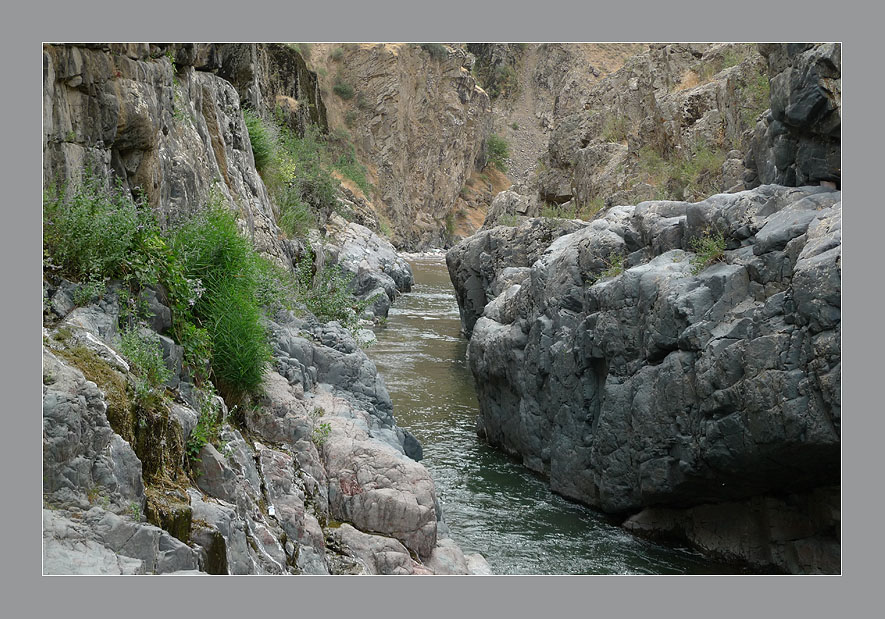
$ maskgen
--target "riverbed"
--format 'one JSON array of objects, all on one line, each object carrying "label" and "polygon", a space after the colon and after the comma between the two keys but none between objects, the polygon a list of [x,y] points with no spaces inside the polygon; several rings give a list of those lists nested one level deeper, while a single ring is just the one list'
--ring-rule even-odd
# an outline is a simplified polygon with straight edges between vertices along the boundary
[{"label": "riverbed", "polygon": [[411,292],[400,296],[391,309],[387,323],[376,328],[377,342],[367,351],[387,383],[398,425],[410,430],[423,443],[424,463],[433,477],[450,535],[466,552],[479,552],[486,558],[496,574],[695,574],[740,573],[742,568],[713,562],[692,549],[660,545],[632,536],[598,512],[551,493],[545,481],[514,460],[482,443],[475,431],[478,407],[473,378],[466,363],[467,340],[461,335],[458,308],[442,255],[410,258],[416,284]]}]

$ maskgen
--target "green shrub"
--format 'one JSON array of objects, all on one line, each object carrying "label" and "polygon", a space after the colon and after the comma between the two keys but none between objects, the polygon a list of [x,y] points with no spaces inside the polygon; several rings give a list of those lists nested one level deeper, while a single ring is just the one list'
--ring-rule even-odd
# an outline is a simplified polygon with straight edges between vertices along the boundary
[{"label": "green shrub", "polygon": [[423,50],[427,51],[432,59],[439,60],[446,58],[448,54],[448,51],[444,45],[439,43],[424,43],[419,45]]},{"label": "green shrub", "polygon": [[185,448],[190,463],[200,462],[199,454],[204,446],[217,440],[221,424],[219,417],[220,410],[214,397],[214,393],[210,390],[206,393],[201,393],[201,399],[200,414],[196,425],[188,438]]},{"label": "green shrub", "polygon": [[357,94],[357,99],[356,103],[358,108],[365,111],[370,109],[373,107],[371,103],[365,95],[365,94],[361,92]]},{"label": "green shrub", "polygon": [[572,206],[559,205],[553,204],[545,204],[541,209],[541,217],[564,219],[577,219],[577,214],[576,209]]},{"label": "green shrub", "polygon": [[445,218],[445,226],[446,232],[448,236],[452,236],[454,234],[455,230],[454,214],[452,212],[448,212]]},{"label": "green shrub", "polygon": [[505,64],[498,64],[488,75],[486,89],[491,99],[495,99],[501,96],[508,95],[512,96],[518,94],[518,81],[517,74],[512,66]]},{"label": "green shrub", "polygon": [[270,130],[265,124],[260,117],[250,110],[244,108],[243,113],[249,136],[256,168],[259,172],[264,172],[274,156],[274,138]]},{"label": "green shrub", "polygon": [[618,254],[611,256],[606,260],[607,268],[601,273],[600,277],[614,277],[623,273],[624,267],[624,259],[623,255]]},{"label": "green shrub", "polygon": [[492,164],[502,172],[507,172],[507,167],[505,161],[509,156],[509,146],[506,140],[492,133],[486,140],[486,150],[488,162]]},{"label": "green shrub", "polygon": [[345,81],[341,76],[336,76],[333,87],[333,92],[341,98],[345,100],[349,100],[353,98],[355,94],[355,91],[352,85]]},{"label": "green shrub", "polygon": [[135,389],[136,401],[142,404],[149,396],[156,396],[161,393],[163,384],[171,378],[171,373],[164,363],[162,349],[156,335],[146,329],[142,333],[138,326],[133,326],[122,332],[120,351],[130,362],[130,367],[137,378]]},{"label": "green shrub", "polygon": [[353,145],[348,145],[350,149],[338,156],[332,167],[341,172],[343,176],[353,181],[362,190],[365,195],[369,195],[371,190],[371,185],[368,181],[366,168],[356,158]]},{"label": "green shrub", "polygon": [[514,214],[505,214],[500,217],[497,222],[497,225],[512,227],[517,226],[519,222],[518,217]]},{"label": "green shrub", "polygon": [[601,135],[606,142],[617,143],[626,141],[629,134],[629,125],[630,121],[628,117],[622,115],[608,116],[603,125]]},{"label": "green shrub", "polygon": [[330,59],[336,62],[340,61],[343,57],[344,53],[344,49],[342,47],[334,48],[330,54]]},{"label": "green shrub", "polygon": [[348,127],[352,127],[355,123],[358,116],[356,110],[349,110],[345,115],[345,123]]},{"label": "green shrub", "polygon": [[726,153],[721,149],[713,148],[703,142],[698,142],[688,153],[667,158],[648,146],[641,148],[639,154],[639,168],[658,189],[658,199],[684,200],[689,199],[701,199],[720,191],[721,169],[725,161]]},{"label": "green shrub", "polygon": [[289,43],[288,46],[298,52],[302,56],[305,61],[309,60],[311,55],[312,43]]},{"label": "green shrub", "polygon": [[709,265],[723,260],[726,246],[725,240],[722,233],[711,234],[708,230],[703,236],[692,240],[691,245],[692,250],[695,254],[691,261],[693,274],[697,274]]},{"label": "green shrub", "polygon": [[304,256],[296,263],[295,276],[296,297],[320,322],[337,321],[347,328],[353,330],[357,325],[360,316],[374,299],[359,300],[354,297],[350,288],[352,276],[342,271],[339,265],[326,266],[314,273],[314,253],[308,244]]},{"label": "green shrub", "polygon": [[314,224],[313,212],[332,212],[337,206],[336,191],[339,184],[328,171],[328,146],[315,126],[308,127],[303,136],[299,137],[283,126],[277,128],[279,133],[277,155],[265,179],[271,194],[280,211],[280,223],[289,236],[300,236],[306,234],[308,228]]},{"label": "green shrub", "polygon": [[519,126],[517,122],[513,122],[512,124],[511,122],[511,128],[514,130],[518,130],[519,128]]},{"label": "green shrub", "polygon": [[157,229],[153,215],[146,205],[134,202],[128,192],[119,183],[109,188],[98,178],[86,172],[78,185],[60,188],[50,187],[43,195],[43,246],[52,266],[65,276],[78,281],[102,281],[107,278],[122,278],[132,270],[131,256],[141,241]]},{"label": "green shrub", "polygon": [[745,106],[741,110],[741,119],[745,128],[752,128],[757,117],[769,107],[770,85],[768,77],[763,69],[749,82],[740,89]]}]

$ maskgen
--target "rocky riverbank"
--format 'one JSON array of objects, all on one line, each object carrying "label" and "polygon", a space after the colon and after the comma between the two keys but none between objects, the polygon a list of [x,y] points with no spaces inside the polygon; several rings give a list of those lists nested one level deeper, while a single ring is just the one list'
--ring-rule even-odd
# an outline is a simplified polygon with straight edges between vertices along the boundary
[{"label": "rocky riverbank", "polygon": [[[841,204],[837,164],[841,112],[838,45],[759,46],[771,74],[770,108],[761,115],[748,146],[742,183],[782,182],[691,201],[654,200],[606,208],[590,221],[546,218],[524,219],[519,226],[492,226],[449,250],[446,261],[456,290],[464,331],[470,338],[468,357],[480,400],[479,434],[548,478],[554,491],[627,519],[624,526],[641,534],[679,537],[716,556],[799,573],[838,573],[840,566]],[[694,94],[730,92],[730,82],[758,69],[753,49],[709,84],[657,98],[657,106]],[[639,56],[587,94],[586,131],[593,125],[595,102],[617,82],[645,65]],[[513,191],[499,194],[492,215],[533,215],[531,197]],[[724,48],[665,48],[650,51],[648,63],[683,52],[698,58],[729,52]],[[701,113],[697,118],[727,122],[727,110]],[[711,123],[699,121],[680,134],[690,137]],[[592,139],[579,155],[599,147]],[[540,194],[551,185],[539,178]]]},{"label": "rocky riverbank", "polygon": [[[162,265],[158,275],[167,279],[180,259],[158,232],[124,265],[103,266],[130,279],[66,280],[63,256],[47,255],[44,273],[43,387],[43,567],[46,574],[193,573],[232,574],[415,574],[489,573],[481,556],[464,554],[448,536],[432,478],[421,464],[421,444],[396,424],[385,383],[354,338],[354,326],[319,320],[302,304],[268,311],[260,327],[272,353],[255,397],[229,399],[230,409],[207,381],[207,369],[194,361],[195,339],[183,346],[182,306],[175,306],[173,291],[139,274]],[[93,184],[116,183],[120,193],[89,195],[96,202],[120,195],[120,206],[171,228],[187,222],[212,202],[237,216],[241,235],[292,278],[299,267],[309,278],[335,264],[353,276],[350,291],[373,303],[367,317],[383,318],[393,298],[412,284],[411,270],[390,245],[371,230],[327,212],[309,238],[291,238],[278,226],[279,208],[259,175],[242,104],[266,116],[281,108],[280,122],[297,134],[326,121],[316,80],[297,51],[282,45],[156,45],[92,44],[44,46],[44,179],[47,185],[66,182],[73,188],[87,173]],[[190,287],[192,307],[206,290],[197,282],[170,279]],[[335,198],[343,203],[355,197],[342,185]],[[135,337],[136,349],[123,355],[125,337]],[[162,356],[149,377],[151,351]],[[150,385],[151,376],[163,376],[159,385]]]}]

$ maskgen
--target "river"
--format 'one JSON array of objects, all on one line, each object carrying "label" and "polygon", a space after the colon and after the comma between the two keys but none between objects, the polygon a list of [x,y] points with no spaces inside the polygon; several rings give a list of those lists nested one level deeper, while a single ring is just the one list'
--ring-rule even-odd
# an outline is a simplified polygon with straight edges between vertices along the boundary
[{"label": "river", "polygon": [[740,573],[742,568],[712,562],[691,549],[659,545],[634,537],[608,521],[603,515],[551,493],[545,481],[515,461],[478,440],[475,430],[478,406],[474,385],[465,357],[467,341],[461,334],[457,305],[443,256],[410,258],[416,282],[413,291],[397,299],[384,326],[376,327],[377,342],[368,350],[390,392],[398,425],[410,430],[423,443],[424,463],[433,477],[450,535],[467,552],[479,552],[486,558],[496,574],[697,574]]}]

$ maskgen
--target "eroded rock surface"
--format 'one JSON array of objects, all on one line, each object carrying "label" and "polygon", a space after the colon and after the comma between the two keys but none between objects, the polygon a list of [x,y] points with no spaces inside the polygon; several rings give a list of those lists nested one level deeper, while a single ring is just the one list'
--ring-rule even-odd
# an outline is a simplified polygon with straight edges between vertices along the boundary
[{"label": "eroded rock surface", "polygon": [[[697,203],[658,201],[614,208],[570,234],[538,237],[538,223],[481,232],[451,249],[446,259],[457,291],[464,329],[472,334],[468,355],[480,400],[480,432],[492,444],[519,457],[526,466],[549,477],[553,490],[609,512],[627,514],[658,506],[679,509],[809,491],[840,482],[841,194],[825,187],[790,188],[772,185],[733,194],[719,194]],[[752,540],[765,550],[751,553],[728,532],[710,550],[799,571],[808,563],[788,558],[783,549],[769,549],[767,537]],[[709,264],[698,264],[697,239],[713,239],[721,233],[724,252]],[[807,524],[793,530],[797,538],[833,539],[833,518],[824,527]],[[818,550],[838,551],[838,544],[815,543]],[[832,556],[818,565],[833,566]]]}]

